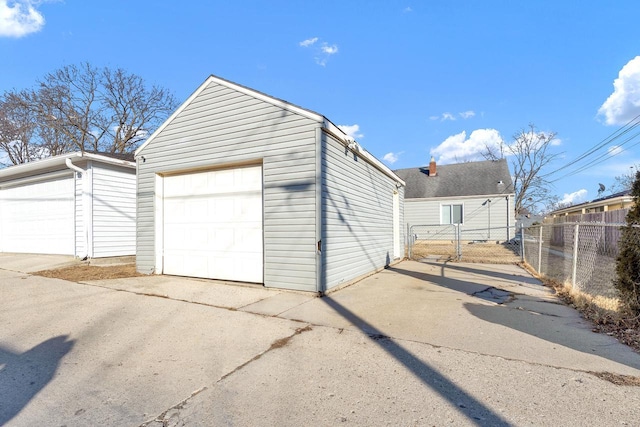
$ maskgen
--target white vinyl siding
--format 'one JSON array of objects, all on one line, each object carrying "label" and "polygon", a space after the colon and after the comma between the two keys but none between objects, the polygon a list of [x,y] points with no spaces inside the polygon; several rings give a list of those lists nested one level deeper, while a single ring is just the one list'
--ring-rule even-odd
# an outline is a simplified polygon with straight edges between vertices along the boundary
[{"label": "white vinyl siding", "polygon": [[[492,196],[454,198],[408,199],[404,202],[405,211],[405,227],[410,226],[427,225],[431,226],[443,224],[448,224],[447,218],[442,211],[446,210],[445,206],[463,205],[463,222],[460,227],[463,232],[472,233],[478,241],[488,239],[507,240],[507,226],[515,227],[515,217],[513,211],[513,196],[498,195]],[[491,227],[491,233],[488,232]],[[491,202],[487,202],[490,198]]]},{"label": "white vinyl siding", "polygon": [[74,172],[75,190],[75,214],[74,212],[75,220],[75,226],[74,224],[75,232],[75,256],[82,257],[87,256],[87,251],[86,244],[87,240],[85,236],[87,232],[84,226],[84,216],[83,209],[84,211],[83,190],[83,182],[82,175]]},{"label": "white vinyl siding", "polygon": [[127,256],[135,254],[136,212],[136,179],[132,169],[109,165],[91,161],[92,192],[92,199],[93,257]]},{"label": "white vinyl siding", "polygon": [[138,190],[137,267],[139,271],[162,273],[156,270],[156,232],[156,176],[203,169],[211,169],[260,162],[263,166],[264,286],[312,291],[316,290],[315,245],[315,135],[320,123],[212,81],[145,147],[138,154]]},{"label": "white vinyl siding", "polygon": [[[393,261],[394,253],[393,195],[397,189],[394,181],[379,171],[373,166],[349,150],[330,136],[323,134],[322,165],[323,170],[322,191],[323,232],[322,237],[322,276],[325,289],[329,289],[362,275],[383,267]],[[403,213],[398,205],[398,215]],[[404,196],[401,187],[400,200]]]}]

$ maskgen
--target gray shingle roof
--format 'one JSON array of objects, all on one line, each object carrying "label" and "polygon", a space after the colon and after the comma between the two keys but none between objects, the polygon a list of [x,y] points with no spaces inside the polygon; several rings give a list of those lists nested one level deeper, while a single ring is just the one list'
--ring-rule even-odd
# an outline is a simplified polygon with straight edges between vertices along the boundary
[{"label": "gray shingle roof", "polygon": [[[445,165],[437,165],[436,176],[429,176],[429,166],[395,170],[396,174],[406,182],[405,199],[418,198],[447,197],[499,194],[512,194],[514,191],[511,177],[507,163],[505,159],[494,161],[493,160]],[[498,185],[501,180],[504,186]]]}]

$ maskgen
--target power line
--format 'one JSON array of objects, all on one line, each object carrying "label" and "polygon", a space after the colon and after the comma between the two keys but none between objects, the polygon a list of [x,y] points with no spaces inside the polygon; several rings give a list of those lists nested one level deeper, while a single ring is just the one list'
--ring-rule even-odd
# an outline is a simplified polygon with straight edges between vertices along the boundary
[{"label": "power line", "polygon": [[[624,125],[615,131],[575,159],[552,171],[540,177],[541,178],[545,178],[564,170],[568,167],[573,165],[585,159],[633,130],[640,125],[640,114],[630,120]],[[578,168],[578,171],[584,170],[585,166]],[[619,146],[623,145],[631,139],[629,138]],[[558,178],[550,182],[554,182],[561,178]],[[567,174],[562,177],[571,176]],[[638,135],[639,134],[635,134],[634,137]]]},{"label": "power line", "polygon": [[[565,174],[553,180],[548,182],[553,183],[563,178],[575,175],[583,171],[592,167],[592,164],[588,164]],[[621,151],[619,152],[606,152],[591,161],[597,161],[601,159],[606,160],[610,158],[614,157],[622,153]],[[640,131],[625,139],[622,143],[618,144],[618,148],[623,146],[635,138],[640,135]],[[629,148],[635,147],[636,145],[640,144],[640,140],[635,142],[635,143],[628,147]]]}]

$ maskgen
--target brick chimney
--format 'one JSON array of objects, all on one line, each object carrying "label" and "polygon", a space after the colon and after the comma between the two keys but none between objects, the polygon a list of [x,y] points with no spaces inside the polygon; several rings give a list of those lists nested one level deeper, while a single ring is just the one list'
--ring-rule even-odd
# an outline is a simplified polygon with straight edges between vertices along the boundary
[{"label": "brick chimney", "polygon": [[435,176],[437,175],[436,166],[436,162],[434,157],[432,156],[430,160],[429,167],[429,176]]}]

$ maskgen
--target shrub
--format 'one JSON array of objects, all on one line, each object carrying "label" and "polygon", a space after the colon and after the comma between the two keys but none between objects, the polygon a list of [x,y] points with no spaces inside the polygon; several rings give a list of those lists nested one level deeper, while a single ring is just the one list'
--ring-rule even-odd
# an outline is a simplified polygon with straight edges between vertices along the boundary
[{"label": "shrub", "polygon": [[640,170],[635,175],[635,180],[632,186],[632,196],[634,200],[634,205],[629,211],[626,217],[627,224],[622,230],[616,266],[617,277],[614,283],[620,294],[620,298],[622,303],[635,314],[640,314],[640,228],[632,225],[640,225]]}]

